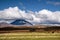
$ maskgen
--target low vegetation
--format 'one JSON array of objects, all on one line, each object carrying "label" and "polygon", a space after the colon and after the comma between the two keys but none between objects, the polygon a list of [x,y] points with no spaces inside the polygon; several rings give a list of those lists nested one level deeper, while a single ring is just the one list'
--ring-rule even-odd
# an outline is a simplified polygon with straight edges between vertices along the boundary
[{"label": "low vegetation", "polygon": [[60,40],[60,33],[47,33],[35,32],[22,32],[18,33],[1,33],[0,36],[0,40]]}]

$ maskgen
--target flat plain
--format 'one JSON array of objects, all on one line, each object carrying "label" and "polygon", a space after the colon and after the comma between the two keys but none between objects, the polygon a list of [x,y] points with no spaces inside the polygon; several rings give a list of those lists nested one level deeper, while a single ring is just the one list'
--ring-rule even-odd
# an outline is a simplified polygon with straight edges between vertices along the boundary
[{"label": "flat plain", "polygon": [[16,33],[0,33],[0,40],[60,40],[60,33],[47,33],[35,32],[16,32],[18,33],[14,32]]}]

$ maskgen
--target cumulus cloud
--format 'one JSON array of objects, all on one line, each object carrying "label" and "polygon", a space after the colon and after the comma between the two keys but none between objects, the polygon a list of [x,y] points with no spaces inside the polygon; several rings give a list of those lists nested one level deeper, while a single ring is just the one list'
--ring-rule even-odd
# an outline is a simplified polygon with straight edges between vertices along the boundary
[{"label": "cumulus cloud", "polygon": [[[42,10],[38,12],[37,13],[37,17],[39,17],[41,19],[41,23],[60,23],[60,11],[53,12],[45,9]],[[39,15],[40,16],[38,16],[38,15]]]},{"label": "cumulus cloud", "polygon": [[21,10],[17,7],[12,7],[14,8],[10,7],[7,9],[3,9],[5,10],[0,11],[0,21],[3,20],[4,22],[6,21],[2,19],[13,19],[13,20],[16,19],[21,19],[19,18],[27,19],[31,19],[31,16],[28,14],[23,10]]},{"label": "cumulus cloud", "polygon": [[[10,7],[8,9],[4,9],[4,10],[0,11],[0,19],[19,19],[19,18],[28,18],[29,17],[30,18],[29,15],[25,11],[20,10],[18,7],[14,7],[14,8]],[[28,16],[28,17],[27,17]]]},{"label": "cumulus cloud", "polygon": [[13,21],[14,20],[1,20],[2,19],[21,19],[22,18],[26,20],[31,21],[29,22],[36,24],[34,23],[41,24],[60,24],[60,11],[56,11],[54,12],[44,9],[37,12],[34,12],[30,11],[26,13],[24,10],[21,10],[17,7],[12,7],[14,8],[10,7],[7,9],[5,9],[1,11],[0,10],[0,22],[8,22],[9,23]]}]

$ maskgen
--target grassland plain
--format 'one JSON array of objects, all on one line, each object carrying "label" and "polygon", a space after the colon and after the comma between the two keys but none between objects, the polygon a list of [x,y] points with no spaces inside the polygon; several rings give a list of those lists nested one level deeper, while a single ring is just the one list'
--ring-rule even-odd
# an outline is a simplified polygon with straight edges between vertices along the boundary
[{"label": "grassland plain", "polygon": [[17,33],[1,33],[0,36],[0,40],[60,40],[60,33],[47,33],[35,32],[21,32]]}]

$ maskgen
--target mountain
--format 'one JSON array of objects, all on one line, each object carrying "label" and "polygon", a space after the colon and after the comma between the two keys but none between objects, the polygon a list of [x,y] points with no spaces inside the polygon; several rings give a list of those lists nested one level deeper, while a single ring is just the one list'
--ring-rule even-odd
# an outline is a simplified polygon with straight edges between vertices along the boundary
[{"label": "mountain", "polygon": [[24,19],[18,19],[16,20],[11,23],[4,22],[0,22],[0,28],[7,27],[16,27],[25,26],[34,25],[28,21]]},{"label": "mountain", "polygon": [[10,24],[5,22],[1,22],[0,24],[0,28],[4,27],[13,26]]},{"label": "mountain", "polygon": [[9,24],[16,25],[33,25],[33,24],[24,19],[18,19],[16,20]]}]

